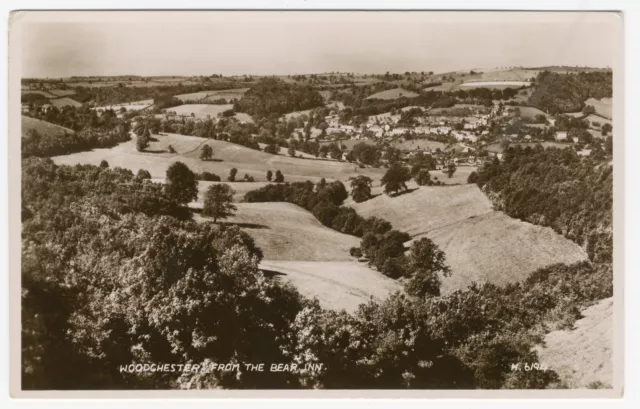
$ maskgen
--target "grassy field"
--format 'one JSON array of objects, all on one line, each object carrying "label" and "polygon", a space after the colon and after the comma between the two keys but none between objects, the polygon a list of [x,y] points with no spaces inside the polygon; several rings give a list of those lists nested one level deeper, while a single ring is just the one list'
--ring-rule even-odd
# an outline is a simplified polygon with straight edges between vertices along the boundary
[{"label": "grassy field", "polygon": [[403,97],[411,98],[419,96],[415,93],[401,88],[392,89],[376,93],[367,97],[367,99],[382,99],[386,100],[397,99]]},{"label": "grassy field", "polygon": [[131,102],[126,103],[103,106],[92,108],[97,110],[104,109],[112,109],[116,111],[123,107],[128,111],[135,110],[139,110],[144,109],[154,104],[152,99],[146,99],[148,100],[143,100]]},{"label": "grassy field", "polygon": [[[300,151],[296,150],[295,153],[296,157],[311,159],[315,159],[317,158],[313,155]],[[286,156],[290,156],[288,153],[288,148],[280,147],[279,148],[278,154],[281,155]],[[263,143],[259,143],[260,148],[264,150],[264,148],[268,145]]]},{"label": "grassy field", "polygon": [[585,105],[590,105],[594,107],[597,113],[605,118],[612,119],[612,98],[602,98],[601,100],[597,100],[593,98],[590,98],[585,101]]},{"label": "grassy field", "polygon": [[321,140],[320,145],[328,145],[332,143],[340,144],[345,148],[351,150],[356,145],[360,143],[364,143],[368,145],[376,145],[376,141],[366,138],[363,139],[348,139],[337,141],[322,141]]},{"label": "grassy field", "polygon": [[240,225],[255,239],[258,246],[262,249],[265,259],[274,260],[340,261],[348,261],[353,259],[349,254],[349,248],[359,246],[359,239],[354,236],[343,234],[324,226],[308,211],[296,205],[283,202],[268,202],[266,203],[237,203],[238,210],[234,216],[226,220],[226,222]]},{"label": "grassy field", "polygon": [[73,95],[77,92],[74,90],[70,90],[54,89],[50,89],[48,92],[56,96],[57,97],[63,97]]},{"label": "grassy field", "polygon": [[541,362],[556,371],[569,388],[583,388],[595,382],[600,382],[603,387],[611,387],[613,383],[613,298],[607,298],[581,312],[584,317],[576,322],[573,329],[554,331],[546,335],[543,345],[536,347]]},{"label": "grassy field", "polygon": [[308,115],[312,110],[313,109],[308,109],[306,110],[296,111],[285,114],[284,115],[284,119],[288,120],[294,118],[296,118],[303,115]]},{"label": "grassy field", "polygon": [[354,312],[360,304],[368,302],[372,298],[376,300],[382,300],[386,298],[392,293],[401,290],[400,284],[369,268],[364,264],[353,261],[333,261],[325,262],[303,261],[280,261],[264,260],[259,267],[269,272],[277,272],[278,279],[291,282],[300,292],[308,297],[316,297],[324,308],[336,310],[344,309],[350,312]]},{"label": "grassy field", "polygon": [[49,101],[51,105],[52,105],[58,108],[61,108],[65,106],[81,107],[82,105],[81,103],[67,97],[63,97],[59,98],[56,98]]},{"label": "grassy field", "polygon": [[208,117],[212,118],[216,118],[218,114],[233,108],[233,104],[214,105],[210,104],[186,104],[178,106],[169,108],[168,107],[167,111],[172,111],[179,115],[184,115],[191,116],[192,114],[197,118],[205,119]]},{"label": "grassy field", "polygon": [[22,137],[26,136],[28,131],[32,129],[36,130],[40,135],[63,135],[66,133],[71,134],[75,133],[73,130],[60,126],[45,121],[25,116],[21,116],[21,133]]},{"label": "grassy field", "polygon": [[424,139],[415,139],[413,140],[395,140],[390,144],[394,147],[401,150],[413,151],[414,150],[425,150],[429,149],[434,150],[438,148],[444,150],[447,145],[441,142]]},{"label": "grassy field", "polygon": [[525,106],[517,106],[520,110],[520,116],[523,118],[533,118],[537,116],[538,115],[542,115],[546,117],[550,116],[537,108]]},{"label": "grassy field", "polygon": [[585,118],[589,121],[589,126],[593,128],[598,129],[600,129],[600,127],[596,127],[598,128],[593,127],[592,122],[596,122],[600,123],[600,126],[605,125],[603,124],[608,124],[612,125],[612,120],[608,119],[595,115],[590,115]]},{"label": "grassy field", "polygon": [[537,269],[556,263],[569,264],[587,259],[586,253],[576,244],[556,233],[550,228],[537,226],[514,219],[501,212],[494,211],[442,227],[425,234],[431,239],[445,252],[447,261],[452,271],[452,276],[443,280],[442,293],[449,293],[459,289],[465,288],[474,282],[489,282],[499,285],[521,281]]},{"label": "grassy field", "polygon": [[42,95],[43,96],[49,98],[56,98],[56,95],[55,95],[50,92],[42,90],[38,90],[22,89],[21,91],[21,95],[34,94]]},{"label": "grassy field", "polygon": [[228,100],[231,99],[240,99],[249,88],[236,88],[238,89],[217,90],[203,91],[194,93],[175,95],[175,97],[183,101],[211,101],[223,98]]},{"label": "grassy field", "polygon": [[[285,177],[285,181],[299,181],[310,180],[317,183],[321,178],[346,180],[352,176],[363,174],[379,180],[385,170],[368,168],[361,169],[354,165],[344,162],[297,158],[281,155],[273,155],[224,141],[210,140],[191,136],[164,134],[153,136],[158,141],[153,141],[145,152],[137,152],[134,139],[109,149],[95,149],[90,151],[55,157],[52,159],[59,164],[69,164],[84,163],[98,165],[103,158],[113,167],[118,166],[136,171],[141,168],[149,171],[154,178],[164,178],[168,167],[174,162],[181,161],[194,171],[199,172],[208,171],[219,175],[225,179],[231,168],[235,167],[241,177],[246,173],[254,177],[256,181],[266,181],[266,170],[281,170]],[[206,143],[213,148],[213,160],[204,162],[199,159],[201,145]],[[177,153],[173,154],[168,152],[167,147],[171,144]]]},{"label": "grassy field", "polygon": [[410,193],[394,197],[382,195],[361,204],[348,203],[363,217],[376,216],[386,219],[397,229],[405,231],[415,238],[426,236],[433,240],[445,253],[447,261],[453,272],[452,277],[445,279],[442,288],[445,293],[464,288],[474,281],[501,284],[522,280],[534,270],[558,262],[572,263],[586,258],[584,251],[577,245],[554,232],[549,228],[540,227],[511,218],[503,213],[494,211],[488,199],[474,184],[448,187],[421,187]]},{"label": "grassy field", "polygon": [[[378,196],[365,202],[349,204],[363,217],[378,216],[391,222],[394,228],[408,233],[412,236],[424,234],[438,228],[462,221],[470,217],[485,214],[492,211],[492,205],[488,198],[474,185],[459,185],[461,186],[438,187],[431,187],[423,186],[412,192],[395,197],[390,197],[384,194]],[[410,188],[416,187],[414,183]]]}]

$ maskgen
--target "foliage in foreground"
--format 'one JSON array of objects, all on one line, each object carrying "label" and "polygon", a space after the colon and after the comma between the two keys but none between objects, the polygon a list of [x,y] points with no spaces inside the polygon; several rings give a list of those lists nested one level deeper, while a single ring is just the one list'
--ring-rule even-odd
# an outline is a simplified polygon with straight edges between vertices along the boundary
[{"label": "foliage in foreground", "polygon": [[[556,372],[511,372],[511,362],[538,362],[531,348],[547,330],[569,326],[587,304],[611,295],[611,270],[597,268],[586,262],[570,266],[558,265],[538,270],[522,283],[499,287],[487,283],[441,297],[416,298],[397,293],[381,303],[370,301],[353,314],[323,310],[316,301],[307,300],[291,287],[264,277],[257,268],[262,255],[250,237],[237,228],[177,219],[170,211],[175,205],[161,187],[124,170],[84,166],[57,166],[49,160],[35,159],[23,161],[22,302],[22,380],[24,389],[279,388],[539,388],[559,386]],[[239,363],[239,372],[120,372],[120,366],[132,363]],[[242,363],[300,363],[302,370],[291,372],[248,372]],[[304,370],[305,363],[323,363],[322,369]],[[174,205],[146,207],[147,202],[170,203]],[[344,195],[334,186],[336,197]]]}]

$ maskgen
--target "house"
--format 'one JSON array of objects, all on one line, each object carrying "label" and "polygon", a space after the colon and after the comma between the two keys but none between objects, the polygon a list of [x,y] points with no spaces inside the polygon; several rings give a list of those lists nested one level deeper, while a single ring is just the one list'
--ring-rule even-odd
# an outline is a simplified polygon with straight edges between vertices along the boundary
[{"label": "house", "polygon": [[21,107],[21,112],[24,113],[28,113],[29,111],[29,104],[22,104]]},{"label": "house", "polygon": [[489,145],[483,149],[487,152],[487,153],[489,157],[496,157],[500,160],[502,159],[504,150],[502,146],[499,145],[501,144],[495,143],[490,145]]},{"label": "house", "polygon": [[556,134],[555,139],[559,141],[563,141],[567,140],[567,132],[556,132]]}]

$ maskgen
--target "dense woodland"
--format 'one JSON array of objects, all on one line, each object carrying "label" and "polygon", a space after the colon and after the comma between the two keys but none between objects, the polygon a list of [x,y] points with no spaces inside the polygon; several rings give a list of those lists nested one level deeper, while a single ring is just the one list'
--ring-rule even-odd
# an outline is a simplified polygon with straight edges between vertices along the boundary
[{"label": "dense woodland", "polygon": [[266,117],[276,117],[291,112],[309,109],[319,107],[324,105],[324,98],[314,89],[310,86],[305,86],[290,84],[274,79],[263,79],[249,89],[234,105],[235,111],[247,113],[257,118]]},{"label": "dense woodland", "polygon": [[584,101],[590,98],[600,99],[606,97],[612,97],[612,71],[594,72],[581,72],[574,74],[563,74],[544,71],[537,76],[535,89],[529,100],[531,105],[551,114],[567,112],[577,112],[582,110],[584,106]]},{"label": "dense woodland", "polygon": [[[98,106],[110,105],[142,100],[151,99],[159,103],[169,100],[175,95],[194,93],[202,91],[223,90],[228,89],[250,87],[251,83],[229,79],[222,81],[204,81],[198,84],[185,85],[180,83],[173,85],[143,86],[119,86],[97,87],[75,87],[76,94],[72,98],[83,103],[92,101]],[[166,105],[163,107],[168,107],[173,105]]]},{"label": "dense woodland", "polygon": [[570,149],[544,149],[540,146],[533,148],[511,147],[507,149],[502,161],[495,160],[487,163],[479,170],[477,183],[493,201],[495,207],[518,219],[549,227],[585,248],[592,261],[610,263],[612,259],[613,235],[612,231],[613,179],[613,169],[608,162],[580,156]]}]

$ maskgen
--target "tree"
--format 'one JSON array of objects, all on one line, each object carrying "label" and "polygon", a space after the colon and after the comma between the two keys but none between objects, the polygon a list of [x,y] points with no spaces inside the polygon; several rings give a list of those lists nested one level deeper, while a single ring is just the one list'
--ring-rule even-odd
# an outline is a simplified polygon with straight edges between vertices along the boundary
[{"label": "tree", "polygon": [[211,147],[209,145],[205,144],[202,148],[201,150],[200,159],[204,161],[208,161],[212,159],[213,151]]},{"label": "tree", "polygon": [[591,114],[595,114],[596,112],[595,107],[590,105],[585,105],[582,111],[583,116],[587,116]]},{"label": "tree", "polygon": [[164,186],[167,194],[177,202],[183,204],[188,203],[197,199],[198,190],[197,187],[197,181],[194,173],[182,162],[175,162],[166,170],[166,182]]},{"label": "tree", "polygon": [[360,203],[366,201],[371,197],[371,193],[372,179],[363,175],[358,176],[350,178],[351,184],[351,195],[356,203]]},{"label": "tree", "polygon": [[108,162],[106,160],[102,160],[100,163],[99,167],[102,168],[108,168],[109,166]]},{"label": "tree", "polygon": [[232,202],[233,196],[235,192],[228,184],[215,184],[209,187],[205,195],[202,213],[204,216],[213,217],[214,224],[219,219],[225,219],[233,215],[237,208]]},{"label": "tree", "polygon": [[295,157],[296,156],[296,152],[294,146],[290,144],[288,148],[288,153],[291,157]]},{"label": "tree", "polygon": [[275,180],[273,180],[277,183],[281,183],[284,182],[284,176],[281,172],[280,170],[276,170],[275,176]]},{"label": "tree", "polygon": [[405,289],[408,294],[419,297],[423,297],[427,295],[435,296],[439,296],[441,283],[440,275],[447,277],[451,275],[450,268],[446,265],[444,253],[428,238],[422,238],[412,244],[407,260],[406,270],[412,277],[405,283]]},{"label": "tree", "polygon": [[278,153],[278,148],[275,143],[273,143],[266,146],[265,147],[263,151],[267,153],[274,154],[274,155]]},{"label": "tree", "polygon": [[150,133],[148,129],[145,129],[142,133],[142,134],[137,136],[136,141],[136,149],[141,152],[145,150],[149,145],[151,138]]},{"label": "tree", "polygon": [[228,181],[233,182],[235,181],[235,178],[238,172],[239,171],[235,168],[232,168],[228,177]]},{"label": "tree", "polygon": [[455,164],[452,160],[447,166],[447,167],[445,170],[445,172],[450,179],[456,171],[456,169],[457,169]]},{"label": "tree", "polygon": [[393,163],[387,171],[381,180],[381,185],[384,186],[384,193],[389,194],[392,192],[396,193],[402,189],[406,190],[407,188],[406,183],[411,177],[409,169],[397,163]]},{"label": "tree", "polygon": [[476,171],[474,171],[470,173],[467,179],[467,183],[471,184],[476,183],[478,179],[478,175]]},{"label": "tree", "polygon": [[141,180],[147,179],[151,179],[151,177],[150,172],[144,169],[139,169],[136,176],[139,179],[143,179]]},{"label": "tree", "polygon": [[167,149],[169,153],[176,153],[176,152],[172,145],[168,145]]},{"label": "tree", "polygon": [[431,184],[431,179],[429,171],[426,169],[421,169],[418,173],[414,178],[417,184],[421,186]]},{"label": "tree", "polygon": [[269,182],[271,182],[273,176],[273,172],[270,170],[268,170],[266,174],[266,177]]},{"label": "tree", "polygon": [[602,136],[606,136],[608,133],[612,131],[612,127],[611,124],[607,123],[605,123],[601,128],[601,132]]}]

